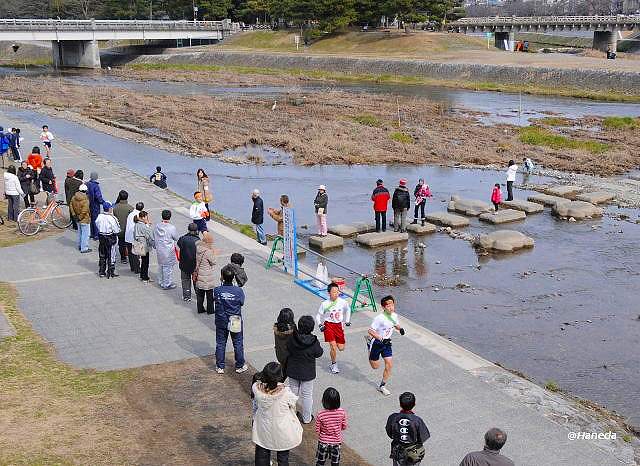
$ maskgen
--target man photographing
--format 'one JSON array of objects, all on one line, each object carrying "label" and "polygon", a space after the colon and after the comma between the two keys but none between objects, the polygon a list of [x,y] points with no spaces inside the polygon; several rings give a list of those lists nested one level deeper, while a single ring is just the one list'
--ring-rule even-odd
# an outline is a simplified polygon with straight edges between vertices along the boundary
[{"label": "man photographing", "polygon": [[380,368],[380,356],[382,356],[384,363],[384,369],[382,379],[378,388],[381,393],[386,396],[392,394],[386,387],[386,383],[390,377],[393,363],[392,356],[392,346],[391,339],[394,329],[398,330],[402,336],[405,334],[404,328],[400,327],[397,314],[395,312],[395,302],[393,296],[389,295],[382,298],[381,303],[384,312],[375,317],[368,331],[368,336],[365,337],[369,354],[369,363],[374,370]]}]

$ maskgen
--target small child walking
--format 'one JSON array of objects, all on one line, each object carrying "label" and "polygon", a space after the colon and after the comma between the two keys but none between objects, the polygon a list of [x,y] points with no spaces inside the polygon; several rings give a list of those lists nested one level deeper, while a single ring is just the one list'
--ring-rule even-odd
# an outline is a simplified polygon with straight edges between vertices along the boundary
[{"label": "small child walking", "polygon": [[340,406],[340,394],[335,388],[329,387],[323,392],[322,404],[324,409],[319,412],[316,417],[316,432],[318,436],[318,447],[316,457],[316,466],[324,466],[328,459],[330,462],[331,466],[338,466],[340,463],[342,437],[342,431],[347,429],[347,419],[346,412]]},{"label": "small child walking", "polygon": [[500,203],[502,202],[502,195],[499,182],[498,184],[497,182],[494,186],[491,197],[491,201],[494,205],[495,211],[498,211]]},{"label": "small child walking", "polygon": [[197,190],[194,194],[194,200],[190,208],[190,217],[193,222],[198,226],[198,232],[203,233],[201,232],[208,231],[206,223],[209,217],[209,212],[207,209],[205,204],[202,199],[202,193]]}]

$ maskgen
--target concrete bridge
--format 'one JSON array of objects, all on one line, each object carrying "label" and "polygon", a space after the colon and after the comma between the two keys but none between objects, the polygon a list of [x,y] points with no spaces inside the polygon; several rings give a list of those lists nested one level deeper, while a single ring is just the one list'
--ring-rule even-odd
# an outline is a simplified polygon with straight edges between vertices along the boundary
[{"label": "concrete bridge", "polygon": [[126,39],[149,40],[174,39],[214,39],[221,40],[225,37],[238,31],[240,26],[227,19],[222,21],[162,21],[140,20],[60,20],[0,19],[0,41],[52,41],[53,65],[60,67],[100,68],[100,57],[97,41]]},{"label": "concrete bridge", "polygon": [[495,37],[495,47],[508,50],[508,45],[513,39],[515,32],[536,32],[543,33],[559,31],[594,31],[593,48],[604,51],[608,49],[616,51],[618,36],[619,31],[630,30],[640,30],[640,16],[615,15],[617,16],[552,16],[530,17],[490,17],[464,18],[449,24],[450,30],[465,33],[492,32]]}]

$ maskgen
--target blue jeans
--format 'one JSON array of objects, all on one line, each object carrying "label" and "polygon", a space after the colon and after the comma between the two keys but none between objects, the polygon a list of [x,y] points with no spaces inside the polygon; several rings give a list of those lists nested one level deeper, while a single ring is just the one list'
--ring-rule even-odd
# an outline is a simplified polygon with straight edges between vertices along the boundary
[{"label": "blue jeans", "polygon": [[261,243],[265,243],[266,241],[266,236],[264,231],[263,224],[256,224],[254,225],[257,238],[257,241]]},{"label": "blue jeans", "polygon": [[80,251],[86,251],[89,247],[90,224],[82,223],[78,223],[78,247]]},{"label": "blue jeans", "polygon": [[231,335],[232,343],[234,348],[235,358],[235,365],[236,369],[243,367],[245,363],[243,347],[243,336],[242,332],[236,333],[231,333],[228,329],[221,327],[216,327],[216,367],[224,369],[225,367],[225,360],[226,346],[229,334]]}]

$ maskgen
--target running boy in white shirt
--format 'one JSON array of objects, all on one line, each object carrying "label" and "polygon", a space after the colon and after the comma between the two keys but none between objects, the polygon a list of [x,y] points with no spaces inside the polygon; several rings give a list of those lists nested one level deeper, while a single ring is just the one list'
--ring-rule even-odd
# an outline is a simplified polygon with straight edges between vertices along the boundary
[{"label": "running boy in white shirt", "polygon": [[339,297],[340,291],[337,284],[331,283],[327,288],[329,299],[322,302],[319,308],[316,318],[319,328],[324,334],[325,342],[329,343],[330,347],[330,356],[331,360],[330,369],[331,373],[336,374],[340,372],[336,361],[337,355],[337,351],[343,351],[345,347],[344,325],[350,326],[351,311],[350,307],[346,300]]},{"label": "running boy in white shirt", "polygon": [[51,154],[52,142],[54,138],[53,134],[49,131],[49,129],[47,125],[42,126],[42,131],[40,135],[40,139],[45,147],[46,149],[46,155],[48,158]]},{"label": "running boy in white shirt", "polygon": [[397,329],[401,335],[406,334],[404,330],[399,324],[398,316],[395,312],[395,302],[393,296],[389,295],[382,298],[381,303],[384,312],[375,317],[368,332],[368,336],[365,336],[369,353],[369,360],[370,364],[373,369],[378,369],[380,365],[379,357],[382,356],[384,363],[384,369],[383,376],[378,389],[382,394],[386,396],[392,393],[386,388],[386,384],[391,375],[392,365],[392,346],[391,339],[394,329]]}]

